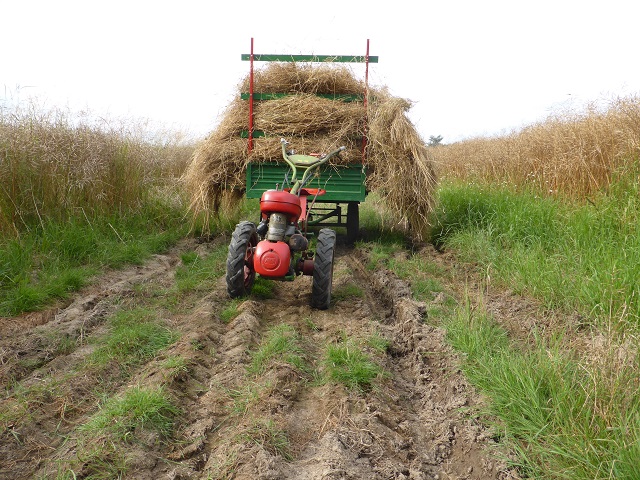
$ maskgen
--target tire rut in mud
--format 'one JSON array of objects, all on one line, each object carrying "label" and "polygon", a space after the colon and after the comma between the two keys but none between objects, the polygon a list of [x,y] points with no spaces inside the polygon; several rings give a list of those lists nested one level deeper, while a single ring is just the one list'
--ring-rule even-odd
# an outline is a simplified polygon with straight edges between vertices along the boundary
[{"label": "tire rut in mud", "polygon": [[[209,389],[194,406],[184,433],[188,445],[173,453],[175,461],[190,462],[194,470],[183,470],[182,475],[188,477],[198,472],[218,478],[310,479],[339,478],[483,478],[506,478],[508,474],[501,464],[490,457],[487,448],[490,442],[488,430],[463,412],[478,405],[480,400],[458,370],[456,358],[444,341],[444,332],[424,322],[425,306],[412,300],[408,286],[388,271],[369,272],[364,266],[366,258],[358,251],[338,249],[334,286],[338,298],[330,310],[320,311],[309,308],[310,278],[298,278],[293,284],[276,284],[275,299],[243,302],[240,315],[233,320],[217,342],[218,362],[214,368]],[[365,391],[350,390],[341,385],[321,380],[326,347],[347,338],[362,345],[373,335],[380,335],[389,341],[387,353],[376,358],[387,373],[372,389]],[[271,327],[287,324],[299,332],[307,360],[315,374],[282,361],[274,361],[263,375],[257,376],[246,373],[252,355]],[[361,293],[341,298],[340,291],[353,284],[362,288]],[[278,446],[279,439],[287,442]]]}]

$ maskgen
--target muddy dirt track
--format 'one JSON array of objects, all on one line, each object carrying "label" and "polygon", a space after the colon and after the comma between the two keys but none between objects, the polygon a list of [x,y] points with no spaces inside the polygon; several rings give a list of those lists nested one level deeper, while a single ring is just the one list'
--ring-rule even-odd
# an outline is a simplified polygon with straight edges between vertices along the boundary
[{"label": "muddy dirt track", "polygon": [[[202,255],[227,243],[226,237],[202,244],[187,239],[166,254],[156,256],[143,266],[109,273],[63,308],[0,321],[0,381],[3,387],[0,422],[0,479],[55,478],[116,478],[124,470],[123,478],[150,479],[230,478],[243,479],[488,479],[516,478],[493,456],[490,431],[473,416],[481,400],[459,371],[457,358],[444,341],[444,332],[430,324],[425,317],[428,306],[412,300],[409,286],[386,270],[369,271],[366,251],[339,246],[335,265],[334,292],[359,292],[355,295],[339,295],[329,311],[317,311],[308,307],[312,279],[303,276],[290,283],[276,283],[273,299],[248,299],[239,305],[240,314],[226,324],[219,316],[228,302],[223,275],[212,290],[160,311],[163,323],[178,334],[177,340],[159,354],[125,371],[121,365],[87,369],[87,361],[96,347],[92,339],[108,332],[107,321],[116,311],[137,306],[172,287],[182,252],[195,250]],[[114,442],[104,437],[88,436],[81,427],[96,414],[105,398],[121,395],[132,387],[164,388],[178,408],[174,431],[168,438],[151,429],[136,429],[125,440]],[[328,345],[349,343],[365,351],[384,371],[368,390],[350,389],[339,383],[321,380]],[[261,372],[248,373],[253,353],[277,325],[287,325],[297,334],[306,369],[276,358]],[[167,374],[167,358],[183,358],[187,367],[178,374]],[[381,354],[366,342],[372,338],[383,338],[387,347]],[[424,249],[424,255],[439,255],[431,249]],[[127,467],[112,470],[120,462]]]}]

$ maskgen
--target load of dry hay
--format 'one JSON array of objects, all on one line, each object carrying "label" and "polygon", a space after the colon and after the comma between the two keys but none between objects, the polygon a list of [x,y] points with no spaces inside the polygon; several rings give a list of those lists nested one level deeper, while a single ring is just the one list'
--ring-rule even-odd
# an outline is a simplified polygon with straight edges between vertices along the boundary
[{"label": "load of dry hay", "polygon": [[[195,217],[202,216],[206,226],[211,215],[216,215],[224,199],[238,199],[245,187],[245,173],[247,162],[282,161],[280,139],[284,136],[299,153],[328,152],[344,144],[347,148],[334,163],[362,163],[361,136],[367,122],[368,140],[366,155],[367,175],[367,189],[378,193],[395,215],[419,237],[423,236],[428,226],[428,218],[433,207],[436,182],[433,165],[426,146],[405,114],[411,105],[407,100],[391,96],[385,89],[370,89],[367,116],[361,102],[345,102],[321,97],[315,94],[351,94],[364,92],[364,82],[357,80],[348,68],[331,65],[313,66],[309,64],[283,63],[271,63],[266,68],[256,71],[254,77],[254,91],[268,93],[297,93],[283,98],[254,102],[254,129],[265,131],[266,137],[254,139],[252,153],[248,155],[248,141],[240,137],[242,130],[248,130],[249,102],[238,98],[229,105],[218,127],[196,150],[184,178],[191,200],[190,208]],[[239,85],[242,92],[249,91],[248,78]]]}]

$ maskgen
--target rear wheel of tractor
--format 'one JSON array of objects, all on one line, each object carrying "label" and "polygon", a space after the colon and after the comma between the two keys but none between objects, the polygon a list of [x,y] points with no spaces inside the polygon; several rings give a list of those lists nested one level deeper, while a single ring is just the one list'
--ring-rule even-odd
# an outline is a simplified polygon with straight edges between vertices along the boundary
[{"label": "rear wheel of tractor", "polygon": [[314,259],[313,277],[311,303],[312,307],[323,310],[330,308],[334,258],[336,239],[336,235],[334,231],[330,229],[321,229],[318,234],[316,252]]},{"label": "rear wheel of tractor", "polygon": [[258,238],[255,224],[251,222],[245,221],[238,224],[232,235],[231,241],[229,245],[226,266],[226,281],[228,294],[233,298],[239,297],[250,293],[254,283],[256,274],[253,263],[255,248],[258,242]]},{"label": "rear wheel of tractor", "polygon": [[346,224],[347,234],[347,243],[351,244],[355,243],[359,233],[359,204],[356,202],[349,202],[347,210],[347,220]]}]

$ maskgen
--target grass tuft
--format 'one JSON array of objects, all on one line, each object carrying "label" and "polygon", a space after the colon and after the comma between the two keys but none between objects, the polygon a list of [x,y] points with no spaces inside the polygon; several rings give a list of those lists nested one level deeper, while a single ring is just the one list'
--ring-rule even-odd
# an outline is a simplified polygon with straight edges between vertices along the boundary
[{"label": "grass tuft", "polygon": [[132,310],[125,310],[117,312],[109,321],[111,329],[110,333],[104,337],[97,340],[98,346],[91,356],[90,361],[98,365],[105,365],[113,360],[126,368],[132,367],[152,358],[162,349],[177,341],[178,335],[167,328],[159,322],[154,311],[139,307]]},{"label": "grass tuft", "polygon": [[170,380],[175,380],[181,378],[189,372],[189,362],[183,357],[178,355],[174,355],[167,358],[161,363],[161,366],[163,373],[164,378]]},{"label": "grass tuft", "polygon": [[134,431],[138,428],[152,429],[166,436],[171,434],[173,427],[174,419],[180,412],[178,408],[174,406],[168,395],[160,388],[152,388],[134,387],[125,392],[122,396],[110,398],[90,420],[78,429],[82,432],[86,432],[96,437],[100,437],[108,433],[114,434],[121,440],[127,440]]},{"label": "grass tuft", "polygon": [[239,299],[234,299],[228,302],[228,303],[223,309],[220,313],[220,320],[225,323],[229,323],[230,322],[239,315],[239,305],[245,300],[241,298],[237,298]]},{"label": "grass tuft", "polygon": [[344,285],[342,285],[332,291],[332,300],[335,302],[351,299],[359,298],[363,298],[365,294],[364,289],[360,286],[351,282]]},{"label": "grass tuft", "polygon": [[370,389],[374,380],[383,374],[383,369],[369,358],[357,345],[350,341],[346,340],[340,344],[332,344],[328,346],[325,361],[325,373],[328,379],[335,382],[344,384],[347,388],[361,391],[365,391]]},{"label": "grass tuft", "polygon": [[300,337],[296,330],[292,327],[285,324],[281,324],[269,330],[260,346],[252,355],[251,365],[247,369],[250,374],[260,374],[264,372],[272,361],[276,360],[285,362],[303,371],[307,370],[308,367],[304,358],[304,352],[300,345]]},{"label": "grass tuft", "polygon": [[390,340],[384,337],[377,331],[370,335],[367,339],[367,345],[372,348],[376,352],[382,354],[386,354],[391,344]]},{"label": "grass tuft", "polygon": [[275,282],[272,280],[265,279],[257,275],[250,295],[254,298],[264,300],[274,298],[275,294]]},{"label": "grass tuft", "polygon": [[74,469],[72,465],[65,465],[65,461],[59,466],[56,480],[75,480],[78,478],[84,478],[94,480],[107,480],[119,478],[123,478],[129,468],[127,457],[121,446],[113,442],[107,442],[107,443],[96,445],[91,448],[80,448],[77,455],[77,460],[78,466]]}]

